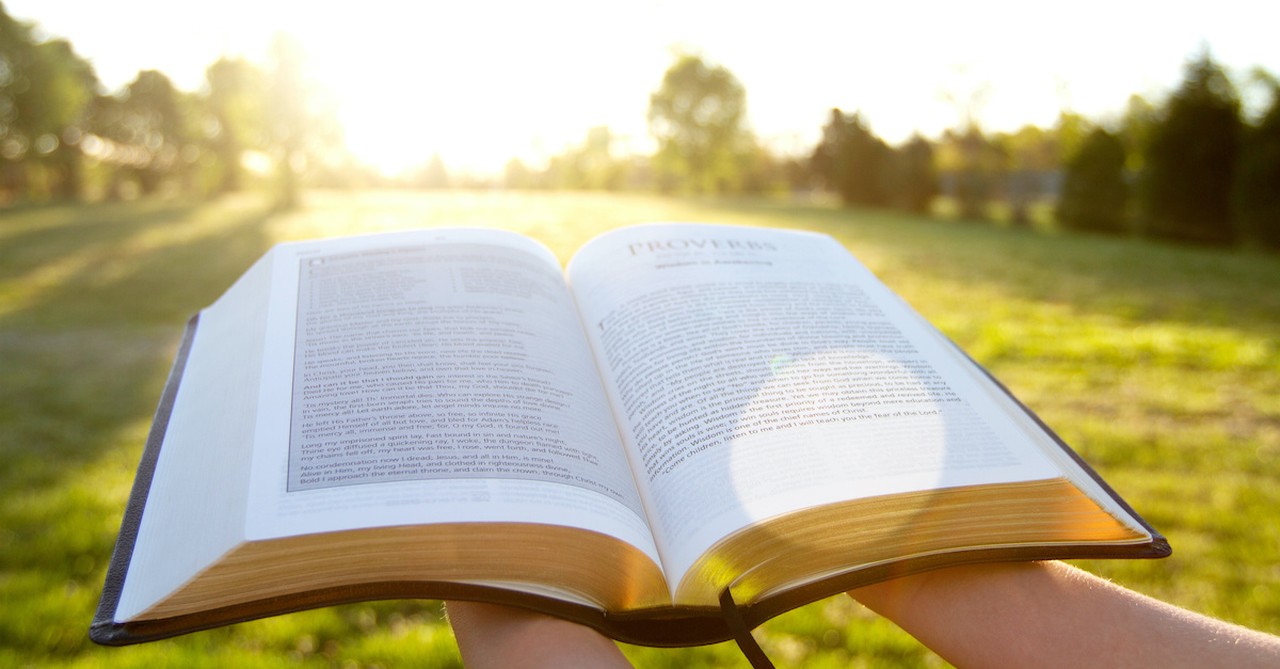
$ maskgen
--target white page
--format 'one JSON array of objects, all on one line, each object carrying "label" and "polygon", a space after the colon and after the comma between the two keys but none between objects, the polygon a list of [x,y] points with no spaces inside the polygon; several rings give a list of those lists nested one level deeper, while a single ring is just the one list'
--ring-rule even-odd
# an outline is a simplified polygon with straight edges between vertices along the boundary
[{"label": "white page", "polygon": [[621,538],[658,560],[598,377],[555,257],[542,245],[509,232],[458,229],[403,233],[284,245],[277,249],[251,488],[247,538],[256,539],[357,528],[421,523],[490,521],[548,523],[592,530]]},{"label": "white page", "polygon": [[217,301],[201,313],[154,470],[149,495],[149,501],[144,510],[116,614],[117,622],[132,618],[188,580],[243,540],[253,431],[256,419],[256,395],[243,389],[257,387],[261,371],[261,342],[267,314],[267,295],[271,272],[270,257],[259,260]]},{"label": "white page", "polygon": [[725,226],[667,224],[632,227],[609,233],[588,244],[570,263],[569,276],[635,469],[672,587],[703,551],[731,532],[782,513],[848,499],[957,486],[1053,478],[1062,475],[1019,424],[1008,420],[976,376],[897,298],[831,238],[822,235]]}]

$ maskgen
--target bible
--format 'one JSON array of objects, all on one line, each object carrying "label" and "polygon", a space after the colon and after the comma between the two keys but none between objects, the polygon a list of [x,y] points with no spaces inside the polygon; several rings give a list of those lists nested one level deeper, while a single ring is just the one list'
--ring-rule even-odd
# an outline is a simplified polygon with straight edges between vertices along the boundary
[{"label": "bible", "polygon": [[581,247],[565,267],[537,240],[490,229],[435,229],[278,244],[189,322],[155,416],[89,636],[98,643],[120,646],[308,608],[375,599],[414,598],[477,600],[525,607],[588,625],[620,641],[661,647],[725,641],[777,614],[859,585],[949,565],[1001,560],[1164,557],[1170,545],[1030,410],[829,236],[806,232],[705,224],[660,223],[625,227],[601,234]]}]

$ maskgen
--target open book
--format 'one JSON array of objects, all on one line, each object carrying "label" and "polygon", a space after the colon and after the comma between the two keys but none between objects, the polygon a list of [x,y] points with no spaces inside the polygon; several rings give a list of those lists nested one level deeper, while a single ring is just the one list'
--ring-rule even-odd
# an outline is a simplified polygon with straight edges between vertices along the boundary
[{"label": "open book", "polygon": [[290,611],[358,600],[413,597],[485,600],[532,608],[584,623],[625,642],[675,647],[731,639],[723,602],[749,627],[781,612],[861,584],[936,567],[980,561],[1086,557],[1160,557],[1169,545],[1031,413],[832,239],[814,233],[696,224],[652,224],[604,233],[579,250],[565,271],[545,246],[515,233],[472,229],[428,230],[278,245],[189,323],[144,454],[91,636],[100,643],[127,644]]}]

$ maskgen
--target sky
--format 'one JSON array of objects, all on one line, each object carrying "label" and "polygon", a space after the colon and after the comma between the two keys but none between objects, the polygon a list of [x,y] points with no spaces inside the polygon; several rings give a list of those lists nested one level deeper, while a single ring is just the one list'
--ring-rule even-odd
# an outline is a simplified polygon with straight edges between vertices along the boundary
[{"label": "sky", "polygon": [[1118,117],[1131,93],[1159,101],[1179,84],[1186,60],[1205,48],[1241,83],[1254,66],[1280,76],[1280,4],[1269,0],[1010,2],[877,2],[802,0],[772,3],[737,0],[540,0],[534,3],[511,0],[365,0],[347,4],[277,0],[222,0],[217,3],[187,3],[168,0],[2,0],[10,15],[36,24],[42,36],[68,39],[111,91],[121,89],[143,69],[161,70],[185,91],[200,89],[207,66],[225,54],[264,63],[272,37],[286,31],[303,46],[313,78],[336,102],[350,149],[362,160],[389,173],[419,166],[438,153],[451,171],[494,172],[513,156],[535,166],[585,139],[588,128],[606,125],[620,141],[619,150],[650,151],[646,117],[649,98],[677,53],[693,53],[729,69],[746,89],[748,123],[756,135],[780,153],[808,153],[834,107],[861,114],[875,133],[895,144],[918,132],[930,138],[960,124],[967,108],[987,131],[1013,130],[1028,123],[1048,127],[1065,108],[1104,122]]}]

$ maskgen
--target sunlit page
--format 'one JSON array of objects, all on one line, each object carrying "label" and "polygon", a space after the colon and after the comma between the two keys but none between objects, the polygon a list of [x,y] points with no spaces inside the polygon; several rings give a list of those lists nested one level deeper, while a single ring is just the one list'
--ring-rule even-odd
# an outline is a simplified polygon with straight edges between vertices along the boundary
[{"label": "sunlit page", "polygon": [[606,369],[606,386],[640,482],[669,578],[674,583],[700,554],[731,531],[785,512],[836,501],[944,487],[1050,478],[1060,474],[1022,431],[1000,416],[991,396],[908,308],[831,238],[814,234],[723,226],[673,224],[630,227],[602,236],[580,251],[569,267],[570,280],[600,365]]},{"label": "sunlit page", "polygon": [[542,245],[501,231],[445,230],[354,238],[337,243],[297,243],[277,249],[261,406],[257,430],[248,535],[253,538],[414,523],[495,521],[549,523],[590,529],[623,539],[657,558],[597,372],[557,261]]}]

